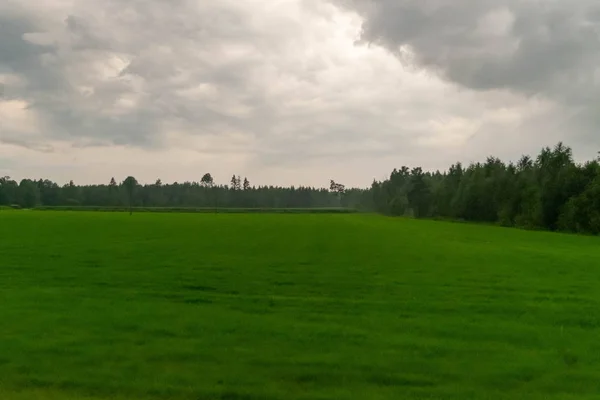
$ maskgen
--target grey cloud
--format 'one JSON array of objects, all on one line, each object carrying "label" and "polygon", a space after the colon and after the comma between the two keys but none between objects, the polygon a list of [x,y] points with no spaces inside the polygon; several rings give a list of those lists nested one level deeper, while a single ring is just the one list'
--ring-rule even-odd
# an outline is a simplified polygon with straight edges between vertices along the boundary
[{"label": "grey cloud", "polygon": [[596,88],[600,80],[595,74],[600,56],[600,5],[596,1],[586,0],[574,2],[542,0],[459,0],[450,2],[445,0],[341,0],[342,4],[359,12],[364,18],[362,39],[367,42],[378,43],[401,56],[401,46],[408,46],[414,54],[408,57],[415,65],[435,69],[444,77],[467,87],[480,90],[504,88],[531,95],[540,93],[554,96],[585,100],[585,95],[578,95],[579,91],[569,89],[574,85],[588,93],[590,83]]},{"label": "grey cloud", "polygon": [[[600,101],[600,3],[593,0],[566,1],[544,0],[426,0],[332,0],[338,5],[357,12],[363,19],[360,42],[380,45],[394,54],[406,65],[416,69],[426,69],[455,84],[484,93],[501,90],[512,92],[528,98],[543,97],[559,104],[560,119],[555,115],[546,117],[555,122],[554,126],[541,125],[536,129],[528,124],[520,127],[522,131],[534,135],[541,144],[556,137],[552,130],[564,129],[559,138],[583,149],[590,144],[600,146],[596,105]],[[490,134],[482,132],[491,141]]]},{"label": "grey cloud", "polygon": [[[60,80],[60,76],[55,75],[48,69],[43,68],[40,58],[48,49],[47,47],[38,45],[24,40],[23,35],[29,32],[35,32],[35,27],[33,23],[20,17],[8,15],[0,15],[0,68],[5,71],[14,72],[24,76],[28,76],[28,82],[29,90],[55,90],[61,87]],[[13,92],[10,87],[5,89],[5,96],[10,96]]]},{"label": "grey cloud", "polygon": [[37,151],[47,153],[52,153],[55,149],[50,145],[25,139],[21,139],[16,136],[14,137],[8,137],[0,138],[0,143],[9,145],[13,145],[18,146]]},{"label": "grey cloud", "polygon": [[[531,2],[478,0],[437,1],[298,0],[294,2],[163,0],[91,0],[34,2],[0,1],[0,73],[19,77],[5,82],[5,100],[25,100],[38,119],[39,133],[6,130],[0,131],[0,141],[38,150],[48,150],[45,143],[66,142],[77,148],[119,145],[159,150],[174,145],[197,151],[200,158],[207,154],[250,160],[255,168],[283,165],[292,168],[313,162],[324,166],[330,159],[342,164],[358,159],[377,161],[391,155],[401,160],[422,158],[423,163],[454,161],[455,153],[434,141],[451,144],[451,136],[464,137],[443,125],[430,131],[431,120],[458,117],[456,132],[482,120],[468,148],[479,154],[493,150],[506,124],[481,115],[508,105],[517,115],[528,101],[500,93],[495,89],[506,89],[527,97],[545,96],[575,107],[567,114],[579,132],[590,132],[595,122],[586,102],[597,97],[595,86],[590,83],[596,55],[593,22],[583,26],[576,21],[595,21],[594,6],[579,2],[571,8],[547,1],[541,12]],[[434,71],[446,80],[480,92],[474,94],[440,82],[402,74],[396,62],[379,50],[367,53],[351,47],[351,38],[339,30],[341,17],[330,1],[357,11],[364,17],[363,41],[380,44],[418,70]],[[552,129],[551,124],[532,125],[530,121],[519,126],[540,144],[547,144],[535,130]],[[398,51],[401,45],[410,46],[412,55]],[[557,15],[571,16],[563,22]],[[558,53],[568,56],[551,59]]]},{"label": "grey cloud", "polygon": [[[228,99],[236,106],[255,111],[267,108],[259,93],[251,84],[260,54],[227,62],[220,61],[224,45],[241,39],[248,40],[252,30],[243,24],[243,16],[227,9],[206,10],[205,15],[193,9],[194,2],[183,1],[127,2],[108,1],[102,3],[83,1],[64,18],[60,15],[50,16],[47,25],[34,8],[14,5],[0,17],[0,68],[19,76],[25,83],[19,87],[7,87],[8,97],[29,101],[32,109],[39,113],[47,127],[43,137],[65,140],[91,139],[79,142],[126,144],[142,146],[159,146],[165,124],[176,124],[197,134],[214,131],[217,126],[227,125],[239,129],[264,120],[265,114],[250,112],[248,117],[228,116],[228,105],[212,107],[208,103],[216,99],[192,98],[183,96],[178,92],[205,83],[216,89],[213,98]],[[102,74],[113,55],[124,60],[122,69],[116,66],[112,76],[103,78]],[[131,107],[115,104],[124,98],[135,103]]]},{"label": "grey cloud", "polygon": [[[183,131],[193,135],[220,135],[225,139],[234,132],[241,132],[253,142],[244,144],[244,151],[266,164],[277,163],[298,164],[310,159],[339,155],[352,158],[355,153],[378,155],[380,150],[364,147],[356,151],[367,132],[373,132],[374,117],[383,126],[377,115],[395,111],[396,104],[389,100],[377,105],[365,105],[356,93],[353,101],[342,93],[324,93],[318,75],[330,66],[325,55],[307,60],[293,53],[295,48],[302,50],[302,21],[282,18],[276,24],[276,29],[265,29],[255,17],[253,8],[228,1],[208,3],[188,0],[153,1],[81,0],[74,7],[46,16],[36,8],[14,2],[0,24],[0,66],[19,76],[23,84],[6,88],[13,97],[30,102],[30,108],[38,113],[44,128],[38,140],[58,139],[70,142],[76,147],[118,144],[156,148],[164,147],[166,130]],[[30,148],[39,148],[37,141],[28,136],[26,140],[17,133],[3,132],[4,140]],[[311,12],[324,14],[315,18],[330,18],[323,2],[301,2],[300,6]],[[285,104],[298,98],[319,99],[322,104],[296,109]],[[232,143],[228,146],[215,148],[215,152],[240,153],[239,144]],[[279,90],[285,79],[302,91]],[[406,140],[401,151],[409,151],[411,144]],[[396,140],[402,136],[397,129]]]}]

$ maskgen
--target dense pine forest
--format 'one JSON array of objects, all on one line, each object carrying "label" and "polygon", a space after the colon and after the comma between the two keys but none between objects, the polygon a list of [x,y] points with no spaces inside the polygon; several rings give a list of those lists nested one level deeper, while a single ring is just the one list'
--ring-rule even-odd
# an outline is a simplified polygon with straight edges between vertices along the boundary
[{"label": "dense pine forest", "polygon": [[72,181],[62,186],[47,179],[32,180],[26,179],[17,182],[8,177],[0,178],[0,206],[10,206],[14,208],[32,208],[38,206],[56,207],[64,206],[137,207],[174,207],[239,208],[319,208],[340,207],[366,210],[370,208],[370,192],[365,189],[347,189],[341,184],[331,181],[329,188],[257,186],[252,186],[247,178],[233,176],[227,186],[215,183],[210,173],[206,173],[199,182],[190,182],[166,184],[159,179],[153,184],[140,185],[136,178],[130,176],[118,183],[114,177],[106,185],[77,185]]},{"label": "dense pine forest", "polygon": [[447,171],[426,172],[420,167],[395,169],[386,181],[374,181],[368,189],[350,188],[331,180],[328,188],[253,186],[247,178],[233,176],[228,184],[217,184],[208,172],[197,182],[163,184],[159,179],[153,184],[140,185],[134,177],[128,177],[119,183],[113,177],[106,185],[77,185],[71,181],[63,186],[51,181],[25,179],[17,182],[8,177],[0,178],[0,205],[25,208],[40,206],[80,206],[205,207],[286,208],[348,207],[364,211],[373,211],[392,216],[411,216],[419,218],[441,218],[498,224],[523,228],[596,234],[600,233],[600,164],[598,159],[579,164],[574,161],[571,148],[559,143],[553,148],[545,148],[534,158],[525,155],[515,163],[488,156],[486,161],[464,166],[460,163],[452,164]]},{"label": "dense pine forest", "polygon": [[598,159],[579,164],[574,162],[571,148],[559,143],[553,148],[545,147],[535,159],[525,155],[515,163],[507,163],[490,156],[485,162],[464,166],[459,163],[452,165],[447,172],[428,173],[419,168],[401,168],[392,172],[389,179],[382,182],[374,182],[371,188],[375,210],[388,215],[411,215],[422,218],[436,217],[477,222],[496,223],[506,226],[596,234],[600,233],[600,165]]}]

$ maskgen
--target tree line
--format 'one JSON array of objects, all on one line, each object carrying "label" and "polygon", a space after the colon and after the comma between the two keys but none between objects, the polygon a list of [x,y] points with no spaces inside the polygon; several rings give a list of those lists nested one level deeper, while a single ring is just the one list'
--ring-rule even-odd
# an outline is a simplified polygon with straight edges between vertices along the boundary
[{"label": "tree line", "polygon": [[600,233],[600,164],[598,159],[580,163],[573,161],[572,149],[559,142],[554,148],[544,147],[535,159],[524,155],[515,163],[506,163],[495,157],[488,157],[485,162],[478,162],[465,166],[460,163],[453,164],[446,172],[426,172],[421,169],[404,167],[393,170],[389,178],[383,181],[374,181],[371,188],[374,210],[384,214],[398,216],[412,216],[420,218],[443,218],[476,222],[495,223],[503,226],[594,234]]},{"label": "tree line", "polygon": [[141,185],[135,177],[130,176],[119,182],[113,177],[107,184],[93,185],[77,185],[72,181],[64,185],[45,179],[34,180],[24,179],[18,182],[8,177],[0,177],[0,206],[11,206],[15,208],[33,208],[37,206],[89,206],[112,207],[149,207],[266,208],[318,208],[339,207],[361,209],[369,208],[370,195],[368,189],[344,189],[342,194],[339,189],[342,185],[335,183],[335,191],[325,188],[303,187],[253,186],[248,179],[233,175],[228,185],[217,184],[210,173],[205,173],[199,181],[165,184],[159,178],[152,184]]},{"label": "tree line", "polygon": [[298,208],[346,207],[393,216],[409,216],[419,218],[440,218],[500,224],[504,226],[595,234],[600,234],[600,161],[597,159],[577,164],[573,158],[572,149],[559,142],[554,148],[542,148],[537,157],[523,156],[516,162],[504,162],[495,157],[488,157],[485,162],[467,164],[455,163],[446,171],[428,172],[419,167],[394,169],[387,180],[373,182],[370,188],[348,188],[332,179],[328,188],[299,187],[253,186],[246,177],[232,176],[228,184],[217,184],[210,173],[204,174],[198,182],[163,184],[159,178],[154,184],[141,185],[134,177],[128,177],[119,183],[113,178],[105,185],[75,185],[73,181],[61,186],[47,179],[14,181],[7,177],[0,178],[0,206],[15,206],[29,208],[37,206],[189,207]]}]

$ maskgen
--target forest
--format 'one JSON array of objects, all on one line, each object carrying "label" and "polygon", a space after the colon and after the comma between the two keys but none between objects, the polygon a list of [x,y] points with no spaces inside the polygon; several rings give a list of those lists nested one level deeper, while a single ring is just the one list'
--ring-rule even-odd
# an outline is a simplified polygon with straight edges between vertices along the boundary
[{"label": "forest", "polygon": [[425,172],[420,168],[403,167],[393,171],[388,179],[382,182],[374,182],[371,188],[375,210],[388,215],[410,215],[420,218],[442,218],[475,222],[494,223],[502,226],[593,234],[600,234],[600,165],[598,159],[576,164],[573,158],[572,149],[559,142],[554,148],[544,147],[535,159],[524,155],[515,163],[506,163],[495,157],[488,157],[486,161],[464,166],[458,162],[443,173],[437,172],[433,173]]},{"label": "forest", "polygon": [[370,193],[368,189],[347,189],[341,184],[331,181],[330,188],[258,186],[252,186],[247,178],[233,176],[228,185],[217,184],[210,173],[205,173],[198,182],[188,182],[167,184],[158,179],[152,184],[140,185],[136,178],[129,176],[119,183],[113,177],[106,185],[77,185],[72,181],[62,186],[55,182],[45,179],[34,180],[26,179],[17,182],[9,177],[0,178],[0,206],[9,206],[15,208],[33,208],[38,206],[55,207],[63,206],[138,207],[157,207],[256,208],[318,208],[341,207],[367,210]]},{"label": "forest", "polygon": [[438,218],[495,224],[512,227],[593,234],[600,234],[600,164],[598,159],[580,163],[574,161],[572,149],[561,142],[552,148],[544,147],[536,157],[523,156],[516,162],[505,162],[495,157],[488,157],[485,161],[464,165],[457,163],[450,166],[447,171],[426,171],[419,167],[394,169],[387,180],[373,182],[370,188],[348,188],[332,179],[328,188],[297,187],[252,186],[247,178],[233,176],[227,185],[215,183],[210,173],[205,173],[198,182],[163,184],[159,178],[154,184],[140,185],[134,177],[128,177],[119,183],[113,177],[106,185],[77,185],[72,181],[62,186],[47,179],[23,179],[19,183],[9,177],[0,178],[0,206],[31,208],[38,206],[88,206],[207,207],[284,208],[343,207],[375,212],[391,216],[408,216],[418,218]]}]

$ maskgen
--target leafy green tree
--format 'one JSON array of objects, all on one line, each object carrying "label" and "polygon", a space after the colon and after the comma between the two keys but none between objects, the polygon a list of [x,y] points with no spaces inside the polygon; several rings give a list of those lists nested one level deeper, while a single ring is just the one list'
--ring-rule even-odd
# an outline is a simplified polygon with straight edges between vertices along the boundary
[{"label": "leafy green tree", "polygon": [[134,198],[138,184],[139,186],[137,179],[132,176],[128,176],[123,182],[123,184],[122,184],[126,191],[128,198],[129,213],[132,214],[132,211],[134,202]]},{"label": "leafy green tree", "polygon": [[40,179],[40,180],[36,182],[40,195],[39,203],[50,206],[56,206],[60,204],[61,200],[61,194],[60,187],[55,183],[49,180],[44,180]]},{"label": "leafy green tree", "polygon": [[239,178],[234,175],[233,175],[230,181],[232,190],[239,190],[240,188],[240,182]]},{"label": "leafy green tree", "polygon": [[76,186],[72,179],[71,179],[67,185],[63,187],[63,191],[65,195],[65,199],[68,204],[73,205],[78,205],[81,203],[80,200],[80,187]]},{"label": "leafy green tree", "polygon": [[418,167],[412,169],[409,183],[410,183],[409,189],[406,196],[409,206],[416,217],[427,217],[429,213],[431,197],[431,190],[427,180],[427,176],[423,173],[422,168]]},{"label": "leafy green tree", "polygon": [[214,181],[212,175],[209,173],[205,173],[201,179],[201,184],[205,187],[213,187],[214,183]]},{"label": "leafy green tree", "polygon": [[32,208],[40,203],[40,194],[39,189],[35,182],[28,179],[23,179],[19,185],[19,205],[23,208]]},{"label": "leafy green tree", "polygon": [[18,184],[8,176],[3,176],[5,177],[0,177],[0,205],[9,205],[14,204],[18,201],[16,200],[18,189]]},{"label": "leafy green tree", "polygon": [[411,211],[409,202],[407,197],[405,194],[399,193],[399,194],[391,198],[389,205],[389,210],[391,215],[398,216],[402,216],[409,215]]},{"label": "leafy green tree", "polygon": [[334,180],[330,180],[330,191],[336,194],[338,199],[338,205],[341,205],[342,203],[343,196],[345,191],[345,187],[343,184],[335,182]]},{"label": "leafy green tree", "polygon": [[[119,187],[114,177],[112,177],[108,185],[107,195],[106,202],[109,205],[114,206],[118,204],[119,204]],[[93,196],[94,200],[97,196]]]}]

